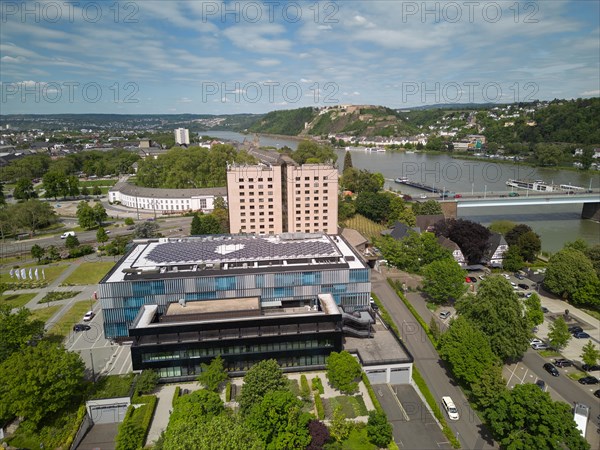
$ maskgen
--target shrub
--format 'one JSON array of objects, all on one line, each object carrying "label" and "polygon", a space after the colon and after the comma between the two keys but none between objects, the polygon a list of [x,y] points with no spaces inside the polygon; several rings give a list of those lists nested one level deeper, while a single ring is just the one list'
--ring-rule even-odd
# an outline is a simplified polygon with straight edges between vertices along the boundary
[{"label": "shrub", "polygon": [[140,375],[138,375],[136,386],[136,390],[137,394],[147,394],[152,392],[156,388],[159,378],[159,376],[157,372],[151,369],[143,370]]},{"label": "shrub", "polygon": [[316,394],[314,398],[315,407],[317,412],[317,417],[319,420],[323,420],[325,416],[325,412],[322,400],[319,394]]},{"label": "shrub", "polygon": [[324,388],[320,377],[316,376],[318,377],[313,378],[312,381],[312,389],[318,391],[322,396],[324,393]]},{"label": "shrub", "polygon": [[231,382],[227,382],[225,390],[225,400],[226,402],[230,402],[231,400],[231,393],[232,389]]},{"label": "shrub", "polygon": [[174,407],[177,400],[180,396],[180,393],[181,389],[178,385],[175,389],[172,401],[172,406]]},{"label": "shrub", "polygon": [[363,372],[362,375],[362,380],[365,385],[376,411],[381,412],[383,412],[383,409],[380,404],[379,400],[378,400],[376,395],[365,372]]},{"label": "shrub", "polygon": [[392,427],[389,423],[384,412],[370,411],[367,426],[367,432],[370,442],[381,448],[382,447],[386,447],[392,439]]},{"label": "shrub", "polygon": [[308,402],[310,399],[310,389],[306,376],[302,373],[300,380],[301,384],[300,395],[303,401]]},{"label": "shrub", "polygon": [[333,351],[327,359],[326,368],[327,366],[327,378],[332,386],[344,393],[354,393],[358,388],[358,384],[355,380],[361,376],[362,370],[360,364],[356,358],[346,351],[343,351],[339,353]]}]

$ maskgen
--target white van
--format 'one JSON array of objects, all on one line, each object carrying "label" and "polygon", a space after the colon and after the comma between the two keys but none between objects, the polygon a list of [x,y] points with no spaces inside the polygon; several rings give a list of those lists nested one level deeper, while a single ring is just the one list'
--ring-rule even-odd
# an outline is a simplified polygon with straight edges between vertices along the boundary
[{"label": "white van", "polygon": [[447,413],[450,420],[459,420],[459,414],[457,409],[450,396],[444,396],[446,397],[442,397],[442,404]]},{"label": "white van", "polygon": [[69,236],[75,236],[75,232],[73,231],[68,231],[64,233],[63,233],[60,238],[63,239],[65,239]]}]

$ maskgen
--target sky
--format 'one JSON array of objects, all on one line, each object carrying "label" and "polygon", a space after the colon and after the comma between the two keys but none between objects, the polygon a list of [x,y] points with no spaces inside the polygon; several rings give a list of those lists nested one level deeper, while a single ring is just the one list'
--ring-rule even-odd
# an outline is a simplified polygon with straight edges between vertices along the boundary
[{"label": "sky", "polygon": [[600,97],[600,4],[597,0],[497,1],[296,1],[114,1],[70,2],[59,0],[34,2],[0,1],[0,114],[105,113],[130,114],[217,114],[264,113],[272,110],[352,104],[382,105],[399,109],[437,103],[506,103],[521,101]]}]

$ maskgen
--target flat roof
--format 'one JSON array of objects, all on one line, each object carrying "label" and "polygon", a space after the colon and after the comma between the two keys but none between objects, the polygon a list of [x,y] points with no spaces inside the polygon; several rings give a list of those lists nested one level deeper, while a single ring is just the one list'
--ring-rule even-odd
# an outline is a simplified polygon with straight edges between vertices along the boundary
[{"label": "flat roof", "polygon": [[117,282],[132,279],[159,279],[175,277],[204,276],[213,276],[238,271],[242,273],[258,273],[262,271],[289,272],[327,266],[354,269],[367,268],[348,243],[340,237],[317,233],[285,233],[278,235],[220,235],[151,239],[140,242],[118,262],[114,269],[101,282]]},{"label": "flat roof", "polygon": [[250,297],[248,298],[238,298],[215,300],[187,301],[183,304],[177,303],[170,303],[165,313],[168,316],[173,316],[193,314],[202,314],[224,312],[228,312],[240,310],[247,311],[252,310],[256,311],[260,310],[260,297]]},{"label": "flat roof", "polygon": [[344,349],[349,351],[356,350],[359,354],[363,364],[368,365],[384,364],[393,361],[412,361],[412,355],[396,339],[390,330],[385,327],[378,318],[375,324],[372,324],[373,338],[364,338],[350,337],[344,334]]}]

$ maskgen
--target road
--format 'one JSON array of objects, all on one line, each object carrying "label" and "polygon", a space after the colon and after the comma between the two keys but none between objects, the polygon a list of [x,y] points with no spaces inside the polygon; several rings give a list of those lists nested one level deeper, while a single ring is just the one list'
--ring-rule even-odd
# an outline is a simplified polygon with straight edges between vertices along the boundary
[{"label": "road", "polygon": [[434,397],[440,401],[442,396],[451,396],[459,410],[461,420],[454,422],[448,421],[449,426],[455,433],[461,444],[462,448],[471,449],[497,448],[491,437],[474,411],[473,411],[458,385],[451,379],[449,373],[442,364],[437,352],[420,326],[415,320],[408,309],[395,293],[381,274],[373,271],[372,280],[372,290],[377,295],[393,318],[401,333],[401,338],[415,359],[414,363],[425,380]]}]

